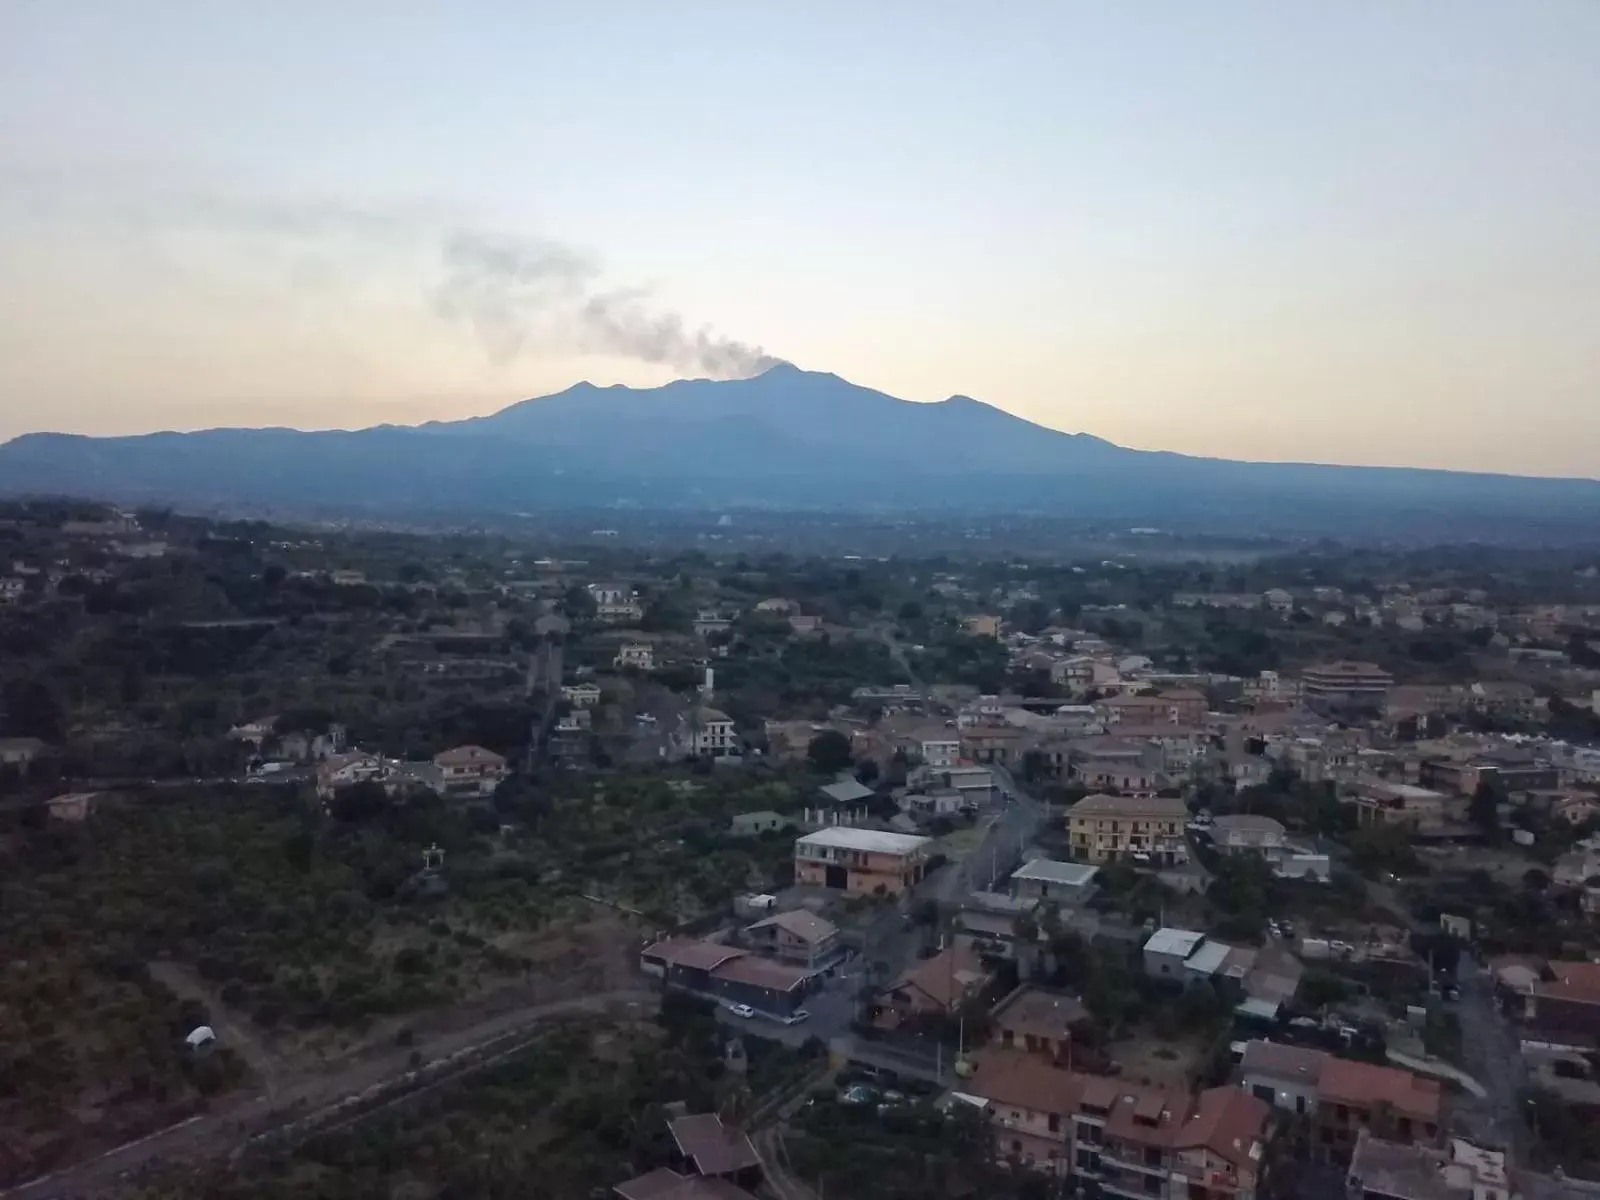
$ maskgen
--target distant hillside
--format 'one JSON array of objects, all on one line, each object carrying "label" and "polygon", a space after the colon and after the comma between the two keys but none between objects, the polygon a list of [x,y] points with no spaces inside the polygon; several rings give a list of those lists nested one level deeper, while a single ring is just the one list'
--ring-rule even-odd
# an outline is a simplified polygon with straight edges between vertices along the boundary
[{"label": "distant hillside", "polygon": [[1222,532],[1263,531],[1372,537],[1600,539],[1600,483],[1409,469],[1248,463],[1130,450],[1091,436],[1051,431],[964,396],[929,405],[906,402],[826,374],[781,366],[744,381],[685,380],[646,390],[583,384],[479,418],[346,432],[230,429],[111,438],[31,433],[0,446],[0,491],[72,493],[123,501],[339,509],[355,513],[496,513],[623,503],[677,507],[1024,512]]}]

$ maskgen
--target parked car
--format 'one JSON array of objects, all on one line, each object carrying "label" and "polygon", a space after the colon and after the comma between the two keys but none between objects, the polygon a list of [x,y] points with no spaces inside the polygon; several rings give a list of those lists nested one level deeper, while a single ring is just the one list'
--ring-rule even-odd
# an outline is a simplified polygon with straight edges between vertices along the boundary
[{"label": "parked car", "polygon": [[783,1020],[785,1024],[797,1024],[808,1020],[810,1015],[808,1011],[802,1008],[795,1011]]},{"label": "parked car", "polygon": [[729,1007],[729,1010],[734,1016],[747,1019],[755,1016],[755,1010],[750,1006],[746,1004],[734,1004]]}]

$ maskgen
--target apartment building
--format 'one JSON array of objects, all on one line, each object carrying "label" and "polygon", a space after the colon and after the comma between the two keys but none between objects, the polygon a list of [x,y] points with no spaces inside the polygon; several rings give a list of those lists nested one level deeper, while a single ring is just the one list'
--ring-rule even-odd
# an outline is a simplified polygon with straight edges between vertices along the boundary
[{"label": "apartment building", "polygon": [[827,887],[855,894],[900,894],[921,880],[932,838],[839,826],[833,826],[797,839],[795,846],[795,879],[798,884]]},{"label": "apartment building", "polygon": [[1073,805],[1066,813],[1070,842],[1075,859],[1098,864],[1124,857],[1165,867],[1189,860],[1185,830],[1189,812],[1183,799],[1152,796],[1090,795]]},{"label": "apartment building", "polygon": [[1059,1177],[1069,1177],[1080,1187],[1123,1200],[1255,1200],[1271,1125],[1271,1106],[1235,1088],[1210,1088],[1196,1095],[1177,1088],[1134,1085],[1112,1077],[1083,1075],[1051,1066],[1037,1055],[997,1052],[985,1057],[967,1092],[987,1102],[998,1155]]},{"label": "apartment building", "polygon": [[470,795],[491,796],[508,773],[507,761],[503,756],[476,745],[465,745],[437,754],[432,761],[438,771],[443,793],[450,796]]},{"label": "apartment building", "polygon": [[632,587],[619,583],[590,584],[588,590],[595,603],[597,620],[607,624],[629,624],[638,622],[643,616],[643,609]]},{"label": "apartment building", "polygon": [[1438,1139],[1442,1125],[1443,1093],[1441,1083],[1395,1068],[1331,1057],[1324,1064],[1318,1084],[1314,1119],[1313,1150],[1320,1158],[1347,1163],[1361,1132],[1369,1129],[1380,1136],[1400,1142],[1433,1143]]},{"label": "apartment building", "polygon": [[688,746],[690,754],[696,757],[723,758],[737,755],[740,751],[740,744],[733,719],[720,710],[709,707],[701,707],[695,715]]},{"label": "apartment building", "polygon": [[612,664],[619,669],[630,667],[645,671],[654,670],[654,647],[649,642],[625,642],[620,645]]},{"label": "apartment building", "polygon": [[1307,707],[1325,717],[1351,719],[1381,716],[1386,710],[1389,689],[1394,685],[1392,676],[1373,663],[1342,660],[1304,668],[1301,677],[1302,698]]},{"label": "apartment building", "polygon": [[1356,805],[1359,823],[1364,827],[1403,826],[1418,832],[1437,830],[1449,820],[1461,820],[1466,816],[1464,805],[1448,798],[1442,793],[1429,788],[1383,780],[1365,780],[1356,785],[1352,801]]}]

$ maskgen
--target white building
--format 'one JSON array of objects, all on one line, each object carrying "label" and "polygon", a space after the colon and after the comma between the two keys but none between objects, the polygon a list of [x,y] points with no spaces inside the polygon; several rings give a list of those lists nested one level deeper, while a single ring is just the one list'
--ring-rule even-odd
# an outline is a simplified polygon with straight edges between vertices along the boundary
[{"label": "white building", "polygon": [[588,709],[598,705],[602,695],[600,687],[590,681],[572,685],[564,685],[561,690],[563,698],[578,709]]},{"label": "white building", "polygon": [[1156,931],[1144,944],[1143,953],[1145,972],[1150,978],[1180,983],[1187,982],[1186,963],[1206,939],[1203,933],[1172,928],[1163,928]]},{"label": "white building", "polygon": [[1253,1039],[1246,1046],[1237,1072],[1240,1086],[1258,1098],[1284,1110],[1299,1114],[1315,1113],[1322,1070],[1329,1056],[1325,1051]]},{"label": "white building", "polygon": [[618,668],[632,667],[640,670],[649,671],[655,668],[653,646],[647,642],[625,642],[620,645],[613,664]]},{"label": "white building", "polygon": [[626,624],[639,621],[643,614],[643,609],[631,587],[618,583],[590,584],[588,590],[596,605],[596,617],[606,624]]},{"label": "white building", "polygon": [[723,758],[739,754],[740,746],[733,719],[719,710],[705,706],[699,710],[695,727],[691,732],[689,743],[690,753],[697,757]]},{"label": "white building", "polygon": [[920,744],[921,757],[926,765],[937,768],[946,768],[955,766],[959,762],[961,745],[959,737],[951,738],[923,739]]}]

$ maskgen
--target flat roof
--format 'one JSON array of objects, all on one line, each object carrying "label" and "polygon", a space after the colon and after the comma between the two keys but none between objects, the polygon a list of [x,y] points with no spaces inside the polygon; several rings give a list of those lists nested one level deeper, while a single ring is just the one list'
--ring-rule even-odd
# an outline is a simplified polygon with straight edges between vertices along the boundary
[{"label": "flat roof", "polygon": [[1153,933],[1143,947],[1144,952],[1171,955],[1187,958],[1204,940],[1204,934],[1175,928],[1162,928]]},{"label": "flat roof", "polygon": [[898,855],[910,854],[934,840],[928,837],[846,827],[830,827],[797,839],[796,846],[828,847]]},{"label": "flat roof", "polygon": [[1187,959],[1186,969],[1210,976],[1220,970],[1233,948],[1225,943],[1206,941]]},{"label": "flat roof", "polygon": [[1086,885],[1098,872],[1098,867],[1088,864],[1063,862],[1040,857],[1031,859],[1010,875],[1013,880],[1035,881],[1079,887]]},{"label": "flat roof", "polygon": [[818,789],[830,799],[837,803],[850,803],[868,799],[874,796],[874,790],[851,778],[824,786]]}]

